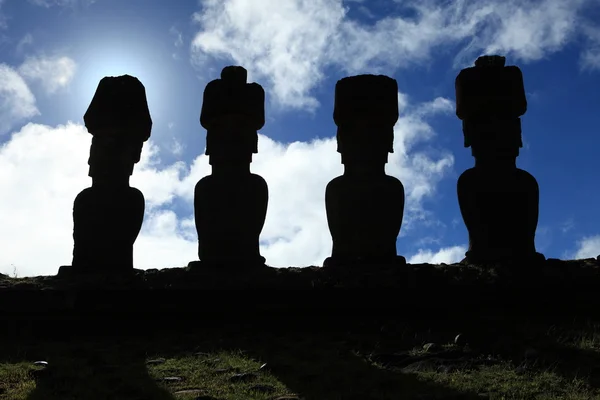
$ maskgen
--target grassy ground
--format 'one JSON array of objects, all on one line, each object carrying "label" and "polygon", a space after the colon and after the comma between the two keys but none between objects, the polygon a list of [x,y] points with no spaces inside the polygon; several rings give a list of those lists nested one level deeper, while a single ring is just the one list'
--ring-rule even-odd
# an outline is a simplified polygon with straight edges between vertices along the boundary
[{"label": "grassy ground", "polygon": [[[516,297],[509,287],[504,297],[487,296],[493,307],[485,307],[481,298],[457,295],[464,288],[444,293],[433,290],[432,282],[490,280],[491,272],[457,266],[419,267],[411,276],[384,270],[365,277],[354,272],[339,276],[317,269],[288,269],[252,278],[259,281],[271,277],[277,285],[307,286],[314,281],[336,286],[339,277],[349,287],[380,284],[387,287],[414,277],[411,305],[402,301],[392,315],[331,316],[289,315],[291,311],[259,317],[247,316],[253,298],[232,301],[237,305],[220,318],[190,317],[185,310],[207,310],[224,299],[217,296],[241,296],[239,291],[223,291],[211,299],[191,297],[190,307],[170,309],[139,323],[133,313],[126,327],[111,314],[90,329],[71,329],[86,323],[65,319],[60,321],[51,319],[0,321],[0,399],[52,400],[57,399],[194,399],[198,400],[253,399],[383,400],[391,399],[600,399],[600,317],[571,293],[580,282],[596,284],[600,262],[591,260],[549,262],[534,278],[538,286],[547,289],[539,296],[527,288],[524,300],[531,299],[534,306],[526,311],[520,302],[510,311],[505,301]],[[22,290],[19,294],[37,309],[36,291],[66,284],[56,277],[14,279],[0,277],[0,291]],[[173,281],[184,289],[195,284],[184,269],[145,272],[144,281],[157,287]],[[231,273],[201,272],[196,285],[209,287],[231,281]],[[427,300],[434,305],[443,304],[445,311],[417,310]],[[543,278],[554,284],[576,277],[576,284],[562,288],[545,284]],[[33,335],[9,334],[14,326],[25,326]],[[369,292],[358,290],[356,298],[362,302]],[[548,301],[555,299],[562,309],[549,308]],[[280,291],[274,296],[297,296],[290,291]],[[272,298],[274,305],[285,299]],[[400,284],[398,294],[407,292]],[[0,304],[7,310],[12,304]]]},{"label": "grassy ground", "polygon": [[[476,316],[453,317],[446,320],[392,316],[373,317],[359,321],[339,320],[317,326],[309,321],[299,321],[283,325],[273,324],[219,325],[202,324],[162,326],[136,337],[120,335],[116,327],[114,336],[96,337],[92,335],[41,342],[22,338],[4,342],[0,352],[0,399],[70,399],[301,399],[600,399],[600,325],[590,319],[513,317],[502,316]],[[34,361],[47,361],[47,366],[34,365]]]}]

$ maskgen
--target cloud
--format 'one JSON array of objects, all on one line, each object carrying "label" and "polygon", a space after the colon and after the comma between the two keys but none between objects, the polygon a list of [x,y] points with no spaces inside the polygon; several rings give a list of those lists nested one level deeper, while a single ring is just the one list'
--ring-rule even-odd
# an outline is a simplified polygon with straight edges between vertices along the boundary
[{"label": "cloud", "polygon": [[582,53],[580,57],[580,65],[581,69],[586,70],[600,70],[600,27],[594,26],[586,24],[583,29],[584,35],[588,41],[588,45]]},{"label": "cloud", "polygon": [[175,37],[174,46],[178,48],[182,47],[183,45],[183,36],[181,31],[174,27],[171,27],[169,31],[169,33]]},{"label": "cloud", "polygon": [[443,263],[448,264],[458,263],[464,258],[467,250],[467,246],[451,246],[453,247],[442,248],[435,253],[431,250],[427,249],[419,249],[415,255],[407,259],[407,262],[411,264],[420,264],[424,263],[435,264],[439,264]]},{"label": "cloud", "polygon": [[170,28],[169,33],[174,36],[175,40],[174,39],[173,45],[175,46],[176,50],[171,54],[173,59],[177,60],[181,59],[179,54],[184,44],[183,36],[182,32],[173,26],[173,27]]},{"label": "cloud", "polygon": [[332,245],[325,212],[325,189],[328,182],[343,172],[334,139],[314,140],[310,142],[296,142],[288,144],[277,143],[263,136],[260,144],[261,148],[253,163],[253,170],[265,178],[270,186],[270,203],[262,237],[264,255],[270,264],[280,266],[305,265],[320,265],[325,258],[330,255]]},{"label": "cloud", "polygon": [[587,70],[593,70],[600,69],[600,46],[597,48],[592,48],[588,49],[582,54],[581,59],[581,63],[582,69]]},{"label": "cloud", "polygon": [[454,156],[448,151],[435,149],[430,146],[425,146],[421,151],[413,151],[417,145],[426,145],[434,139],[436,135],[431,126],[426,122],[426,118],[439,114],[447,114],[453,112],[454,106],[452,102],[445,98],[439,97],[431,101],[412,106],[407,95],[399,93],[400,117],[394,128],[395,134],[394,148],[395,152],[389,155],[388,173],[397,177],[404,183],[406,196],[405,213],[401,234],[405,233],[411,229],[414,222],[432,218],[429,212],[423,209],[422,204],[423,199],[434,195],[437,183],[450,171],[454,163]]},{"label": "cloud", "polygon": [[28,33],[17,43],[16,50],[18,54],[22,53],[25,47],[32,44],[33,42],[33,38],[32,34]]},{"label": "cloud", "polygon": [[[2,250],[0,257],[0,272],[12,272],[13,264],[20,276],[51,275],[56,273],[60,265],[69,265],[72,258],[72,206],[76,195],[91,184],[87,162],[91,137],[83,125],[71,123],[54,127],[30,123],[21,128],[0,150],[0,185],[3,194],[0,198],[0,218],[3,222],[3,227],[0,231]],[[178,182],[179,163],[158,170],[153,164],[157,149],[151,142],[144,146],[142,161],[136,166],[134,185],[143,190],[148,205],[143,229],[135,245],[136,264],[145,268],[157,267],[180,266],[195,258],[196,244],[186,238],[180,231],[189,227],[185,220],[173,222],[174,215],[170,210],[158,209],[159,205],[168,205],[173,196],[169,193]]]},{"label": "cloud", "polygon": [[577,249],[569,259],[577,259],[596,258],[600,253],[600,235],[585,237],[577,242]]},{"label": "cloud", "polygon": [[171,147],[170,150],[173,155],[177,156],[181,156],[183,152],[184,148],[183,144],[175,138],[173,138],[173,142]]},{"label": "cloud", "polygon": [[7,133],[14,125],[35,116],[40,114],[36,106],[36,100],[23,78],[12,68],[5,64],[0,64],[0,135]]},{"label": "cloud", "polygon": [[575,226],[575,222],[573,218],[569,218],[562,224],[560,228],[563,234],[568,232],[572,230]]},{"label": "cloud", "polygon": [[247,68],[250,75],[256,75],[255,81],[266,82],[275,104],[281,107],[313,111],[319,104],[312,92],[322,81],[327,67],[349,74],[372,73],[394,74],[398,69],[416,64],[426,65],[435,51],[456,52],[454,67],[459,68],[471,63],[480,54],[499,52],[511,58],[525,62],[535,61],[561,49],[573,38],[578,29],[581,10],[590,0],[541,0],[522,2],[516,0],[501,2],[487,0],[440,2],[434,0],[402,3],[402,12],[382,18],[372,25],[365,25],[348,17],[348,7],[356,7],[352,3],[344,5],[341,1],[316,0],[309,2],[298,0],[267,0],[259,2],[250,2],[242,0],[203,0],[201,11],[194,14],[193,19],[200,27],[191,44],[192,62],[203,69],[216,61],[232,61]]},{"label": "cloud", "polygon": [[44,275],[55,274],[60,265],[68,264],[71,258],[72,228],[69,223],[72,219],[72,203],[79,190],[87,186],[88,180],[86,170],[90,139],[82,126],[70,124],[53,128],[35,124],[28,124],[19,131],[13,134],[11,139],[0,150],[0,185],[3,191],[0,201],[0,218],[3,222],[3,227],[0,231],[0,241],[2,245],[2,256],[0,256],[0,271],[5,272],[12,269],[11,264],[18,270],[19,276]]},{"label": "cloud", "polygon": [[59,90],[67,87],[75,74],[77,67],[76,63],[70,58],[65,56],[54,56],[50,57],[40,56],[28,57],[22,65],[18,69],[20,74],[27,80],[40,83],[48,94],[52,94]]},{"label": "cloud", "polygon": [[[54,127],[30,123],[14,133],[0,152],[0,220],[4,222],[0,237],[3,247],[0,253],[0,272],[11,273],[13,264],[21,276],[55,274],[59,266],[71,263],[72,241],[72,204],[77,193],[91,184],[87,163],[91,136],[82,125],[71,123]],[[318,265],[331,253],[331,238],[327,225],[324,200],[326,183],[343,172],[334,137],[307,142],[279,143],[261,134],[259,138],[259,154],[254,156],[252,171],[263,176],[269,185],[269,204],[266,221],[261,237],[261,250],[269,265],[280,267]],[[143,269],[182,266],[197,258],[197,240],[192,211],[194,187],[198,180],[210,173],[209,158],[202,153],[188,165],[182,161],[164,166],[159,158],[160,147],[150,140],[144,146],[141,159],[135,168],[130,184],[143,192],[146,200],[146,213],[143,227],[134,247],[135,266]],[[401,95],[407,110],[395,128],[395,150],[387,167],[388,174],[400,177],[406,187],[406,204],[403,230],[410,229],[410,225],[425,213],[421,205],[423,199],[434,194],[437,183],[452,168],[453,158],[447,153],[424,152],[415,148],[416,143],[425,144],[436,135],[422,117],[444,111],[445,98],[411,106],[405,95]],[[425,133],[420,138],[414,137],[414,130]],[[189,205],[182,208],[173,209],[176,203]]]},{"label": "cloud", "polygon": [[186,146],[179,140],[173,135],[175,135],[173,131],[175,124],[174,122],[168,122],[167,127],[172,136],[172,142],[168,150],[175,156],[179,157],[180,156],[181,156]]},{"label": "cloud", "polygon": [[272,84],[269,92],[282,106],[314,110],[318,105],[318,101],[307,93],[324,78],[322,66],[328,63],[327,47],[329,41],[333,39],[346,12],[340,3],[326,0],[316,0],[308,2],[298,1],[264,0],[260,2],[207,0],[203,2],[203,11],[195,14],[193,18],[195,22],[201,25],[202,29],[194,38],[191,45],[193,61],[197,64],[202,64],[207,56],[222,57],[234,60],[248,69],[250,80],[256,80],[250,76],[255,75],[267,80]]},{"label": "cloud", "polygon": [[[455,60],[455,67],[472,64],[472,60],[468,58],[477,53],[482,54],[503,54],[527,62],[539,60],[550,54],[560,50],[574,37],[579,27],[580,13],[587,0],[540,0],[525,2],[515,1],[499,2],[473,3],[466,7],[463,21],[471,24],[475,31],[468,35],[470,41]],[[457,33],[461,30],[459,24],[453,27]],[[460,18],[455,22],[460,22]]]}]

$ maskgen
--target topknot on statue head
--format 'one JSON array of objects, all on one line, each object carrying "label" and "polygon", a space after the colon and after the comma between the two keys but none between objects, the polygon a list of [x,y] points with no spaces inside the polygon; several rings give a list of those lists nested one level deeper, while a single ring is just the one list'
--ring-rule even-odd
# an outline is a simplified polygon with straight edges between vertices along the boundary
[{"label": "topknot on statue head", "polygon": [[518,118],[526,112],[527,104],[522,74],[520,69],[516,66],[505,66],[505,57],[495,55],[479,57],[475,62],[475,66],[462,69],[455,81],[456,103],[456,114],[461,120],[500,119],[509,119]]},{"label": "topknot on statue head", "polygon": [[89,107],[84,116],[85,125],[89,133],[95,136],[112,136],[119,140],[141,142],[147,141],[151,134],[152,122],[148,107],[144,85],[135,77],[128,75],[114,77],[105,77],[100,81]]},{"label": "topknot on statue head", "polygon": [[200,123],[207,130],[218,129],[222,124],[235,119],[243,124],[244,128],[251,129],[258,132],[265,124],[264,107],[265,93],[261,85],[254,83],[247,83],[247,70],[240,66],[228,66],[222,70],[220,79],[216,79],[208,83],[204,91],[203,102],[201,110]]}]

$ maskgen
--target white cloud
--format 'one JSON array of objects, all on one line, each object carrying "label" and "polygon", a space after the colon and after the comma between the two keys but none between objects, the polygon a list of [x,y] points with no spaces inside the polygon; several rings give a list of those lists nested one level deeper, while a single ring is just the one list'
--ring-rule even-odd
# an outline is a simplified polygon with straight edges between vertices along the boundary
[{"label": "white cloud", "polygon": [[160,168],[160,161],[158,158],[159,148],[153,142],[149,141],[144,146],[142,156],[138,165],[136,165],[135,172],[131,179],[131,183],[142,191],[146,198],[146,207],[151,209],[170,204],[179,193],[181,182],[180,183],[181,176],[186,169],[186,164],[180,161],[166,167]]},{"label": "white cloud", "polygon": [[174,46],[178,48],[183,46],[183,37],[182,32],[175,28],[176,27],[171,27],[169,31],[171,35],[175,36]]},{"label": "white cloud", "polygon": [[5,64],[0,64],[0,135],[7,133],[15,124],[35,116],[40,114],[36,106],[36,100],[23,78],[12,68]]},{"label": "white cloud", "polygon": [[71,81],[76,71],[77,65],[71,58],[64,56],[54,56],[50,57],[40,56],[35,57],[28,57],[22,65],[18,69],[20,74],[26,79],[32,81],[41,83],[47,93],[52,94],[59,90],[67,87]]},{"label": "white cloud", "polygon": [[175,138],[174,137],[173,142],[170,148],[171,153],[176,156],[181,156],[182,152],[183,152],[184,148],[183,144]]},{"label": "white cloud", "polygon": [[197,235],[193,219],[181,219],[171,210],[160,210],[155,212],[147,213],[144,222],[141,232],[134,246],[134,257],[135,267],[144,269],[155,268],[159,269],[185,266],[191,261],[197,259]]},{"label": "white cloud", "polygon": [[592,48],[588,49],[582,54],[581,59],[581,64],[583,69],[600,69],[600,47],[598,48]]},{"label": "white cloud", "polygon": [[[76,195],[91,184],[87,165],[91,136],[82,125],[70,123],[53,128],[48,126],[30,123],[13,134],[11,139],[0,150],[0,186],[4,194],[0,197],[0,218],[3,222],[3,227],[0,231],[0,241],[3,245],[0,257],[0,272],[12,274],[12,264],[17,268],[19,276],[51,275],[56,273],[59,266],[70,264],[72,257],[72,206]],[[169,204],[173,197],[174,187],[180,182],[178,178],[179,164],[160,169],[153,167],[157,147],[148,142],[144,147],[142,160],[136,167],[132,184],[143,191],[146,199],[147,209],[144,226],[135,246],[136,265],[145,268],[182,266],[196,258],[196,244],[185,237],[179,230],[189,230],[189,224],[185,220],[177,221],[172,212],[157,207]]]},{"label": "white cloud", "polygon": [[207,56],[226,57],[247,68],[249,75],[249,81],[256,80],[250,77],[255,74],[273,83],[269,92],[281,105],[296,108],[304,108],[314,110],[318,105],[317,100],[307,94],[323,77],[322,66],[327,63],[327,53],[328,44],[336,33],[345,13],[341,3],[327,0],[299,1],[264,0],[260,2],[207,0],[203,2],[204,8],[203,12],[194,14],[194,20],[202,26],[202,31],[196,35],[191,44],[193,60],[198,64],[202,64]]},{"label": "white cloud", "polygon": [[[87,162],[91,137],[82,125],[70,123],[56,128],[30,123],[14,134],[4,147],[0,148],[0,206],[0,218],[3,222],[0,238],[4,250],[0,254],[0,272],[11,273],[13,263],[21,276],[55,274],[59,266],[70,263],[72,248],[72,204],[77,193],[90,185]],[[298,266],[319,265],[331,253],[331,238],[327,225],[324,198],[327,182],[344,172],[334,138],[284,144],[278,143],[263,135],[259,135],[259,154],[254,156],[252,171],[263,176],[269,185],[269,204],[266,221],[261,237],[261,251],[271,266]],[[194,187],[197,181],[211,172],[207,156],[201,154],[189,165],[179,162],[167,166],[161,165],[158,147],[150,141],[144,145],[141,159],[131,179],[131,185],[143,191],[146,201],[146,212],[144,225],[134,248],[135,266],[143,269],[182,266],[197,258],[197,239],[192,215],[177,215],[170,208],[176,199],[192,206]],[[387,168],[388,173],[400,177],[406,187],[406,204],[403,230],[409,229],[413,220],[422,217],[421,199],[435,194],[435,186],[453,164],[452,155],[442,153],[435,157],[411,149],[419,140],[412,136],[415,130],[425,132],[420,140],[427,142],[434,134],[429,126],[418,116],[442,110],[443,98],[411,108],[407,103],[407,109],[415,113],[405,113],[395,130],[395,149]]]},{"label": "white cloud", "polygon": [[560,230],[561,228],[562,233],[566,233],[572,230],[575,226],[575,222],[573,218],[569,218],[561,225]]},{"label": "white cloud", "polygon": [[259,153],[252,165],[253,170],[265,178],[269,185],[270,192],[269,199],[270,204],[261,240],[264,244],[264,255],[270,264],[278,266],[307,265],[320,265],[325,258],[330,255],[332,245],[325,212],[325,187],[330,180],[344,172],[336,148],[336,143],[334,139],[315,140],[309,143],[297,142],[286,144],[277,143],[263,136],[260,143]]},{"label": "white cloud", "polygon": [[[401,231],[401,235],[411,229],[414,222],[430,219],[429,212],[423,209],[421,204],[424,197],[432,196],[435,192],[435,188],[440,179],[450,170],[454,163],[454,156],[449,151],[441,151],[427,147],[425,151],[413,151],[416,145],[429,143],[436,135],[430,125],[424,120],[428,117],[438,114],[446,114],[454,110],[454,105],[450,100],[439,97],[430,102],[422,103],[416,106],[410,106],[408,97],[404,94],[399,93],[400,117],[395,127],[394,153],[389,155],[388,173],[397,177],[404,183],[406,196],[405,217]],[[436,159],[432,159],[432,154],[437,155]]]},{"label": "white cloud", "polygon": [[432,250],[426,249],[419,249],[417,254],[407,259],[407,262],[411,264],[419,264],[423,263],[434,264],[439,264],[443,263],[448,264],[458,263],[464,258],[467,250],[467,246],[453,246],[451,247],[443,248],[434,253]]},{"label": "white cloud", "polygon": [[22,53],[25,47],[32,44],[33,42],[33,37],[31,33],[27,33],[18,43],[16,47],[17,53]]},{"label": "white cloud", "polygon": [[[173,136],[171,145],[169,147],[169,151],[175,156],[181,156],[185,147],[185,145],[179,140],[174,136]],[[172,135],[174,135],[173,130],[175,126],[175,122],[169,122],[167,125],[169,131]]]},{"label": "white cloud", "polygon": [[582,239],[577,242],[577,249],[570,258],[575,259],[596,258],[600,253],[600,234],[599,235],[586,237]]},{"label": "white cloud", "polygon": [[254,74],[268,85],[276,105],[313,111],[319,104],[311,92],[323,80],[325,68],[340,69],[348,74],[377,73],[392,75],[399,68],[416,63],[426,64],[435,50],[458,52],[455,62],[455,69],[472,63],[475,57],[484,53],[499,52],[515,60],[534,61],[560,49],[571,39],[578,28],[579,12],[588,0],[540,0],[528,2],[512,1],[500,2],[487,0],[440,2],[431,0],[404,3],[403,7],[411,11],[411,16],[391,15],[378,21],[373,25],[364,25],[347,17],[347,9],[341,1],[266,0],[259,2],[250,2],[243,0],[203,0],[201,12],[194,14],[194,20],[201,26],[191,45],[192,59],[195,64],[204,67],[216,60],[232,61],[247,68],[250,75]]},{"label": "white cloud", "polygon": [[[542,0],[527,2],[514,1],[504,2],[488,2],[484,8],[478,3],[472,5],[467,12],[469,21],[477,21],[480,34],[473,38],[470,45],[484,54],[506,54],[526,62],[538,60],[563,48],[567,42],[573,38],[578,28],[579,13],[586,0]],[[483,11],[484,17],[478,20],[476,15],[487,8],[488,13]]]},{"label": "white cloud", "polygon": [[581,55],[580,60],[580,65],[583,70],[600,70],[600,27],[588,25],[585,25],[583,29],[584,35],[588,41],[588,45]]},{"label": "white cloud", "polygon": [[73,200],[79,191],[89,185],[87,174],[87,161],[91,136],[81,126],[69,124],[55,128],[34,124],[28,124],[19,131],[13,134],[11,139],[0,150],[0,185],[3,191],[0,201],[0,218],[3,222],[3,227],[0,231],[2,246],[2,254],[0,258],[0,272],[10,271],[10,264],[14,264],[20,276],[42,275],[55,274],[59,266],[70,263],[72,249],[69,245],[72,241],[72,208]]},{"label": "white cloud", "polygon": [[172,55],[173,59],[177,60],[181,59],[179,54],[184,44],[183,33],[174,26],[173,26],[169,29],[169,33],[173,36],[174,36],[174,40],[173,44],[176,49],[176,51],[172,53]]}]

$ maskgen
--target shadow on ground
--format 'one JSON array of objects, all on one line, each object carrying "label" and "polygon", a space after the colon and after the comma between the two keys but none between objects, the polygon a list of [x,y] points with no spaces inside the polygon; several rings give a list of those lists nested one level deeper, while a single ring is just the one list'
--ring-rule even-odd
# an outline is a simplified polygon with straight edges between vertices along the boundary
[{"label": "shadow on ground", "polygon": [[[25,399],[30,400],[77,399],[135,399],[170,400],[175,398],[148,375],[145,354],[134,348],[128,349],[118,345],[119,338],[115,337],[101,340],[74,340],[66,342],[31,343],[14,343],[11,347],[17,354],[7,354],[12,362],[24,362],[31,364],[36,361],[47,361],[47,366],[39,366],[28,370],[28,376],[35,380],[35,387]],[[8,359],[3,356],[3,363]]]},{"label": "shadow on ground", "polygon": [[[148,374],[147,359],[153,354],[164,358],[188,356],[200,353],[210,353],[222,351],[243,352],[247,357],[266,365],[263,369],[255,371],[241,371],[252,374],[271,374],[291,392],[305,399],[394,399],[399,397],[409,399],[482,399],[474,393],[462,393],[435,383],[420,380],[416,375],[387,370],[368,362],[363,355],[355,351],[356,343],[347,340],[348,332],[343,329],[330,329],[321,330],[308,326],[304,329],[298,324],[292,332],[289,326],[268,326],[222,324],[217,327],[197,327],[191,331],[158,329],[137,337],[112,335],[96,336],[92,333],[60,341],[44,342],[37,338],[20,338],[0,351],[0,362],[24,362],[30,364],[39,360],[47,361],[49,365],[30,372],[36,379],[35,388],[28,393],[27,400],[78,399],[180,399],[173,392],[168,381],[159,381]],[[236,399],[230,395],[213,391],[205,393],[213,397],[184,397],[194,399]],[[278,397],[258,393],[256,399],[273,399]]]}]

